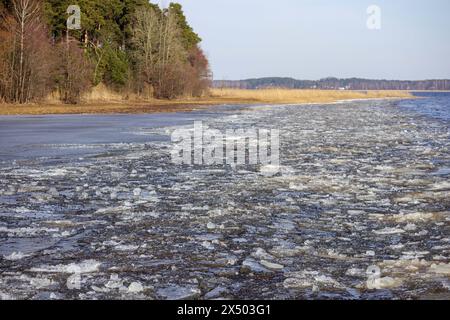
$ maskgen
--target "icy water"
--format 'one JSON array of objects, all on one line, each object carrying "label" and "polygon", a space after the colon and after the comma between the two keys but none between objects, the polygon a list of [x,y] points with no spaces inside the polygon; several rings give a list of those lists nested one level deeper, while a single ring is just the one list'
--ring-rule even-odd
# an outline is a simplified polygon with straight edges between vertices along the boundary
[{"label": "icy water", "polygon": [[[165,115],[0,117],[0,299],[214,299],[218,298],[271,299],[330,299],[449,298],[450,282],[450,122],[436,114],[450,105],[448,96],[429,96],[419,100],[350,102],[326,105],[296,106],[222,107],[194,113]],[[269,177],[260,166],[225,167],[183,166],[172,164],[170,157],[170,132],[182,126],[191,127],[195,119],[219,130],[255,127],[281,129],[281,173]]]}]

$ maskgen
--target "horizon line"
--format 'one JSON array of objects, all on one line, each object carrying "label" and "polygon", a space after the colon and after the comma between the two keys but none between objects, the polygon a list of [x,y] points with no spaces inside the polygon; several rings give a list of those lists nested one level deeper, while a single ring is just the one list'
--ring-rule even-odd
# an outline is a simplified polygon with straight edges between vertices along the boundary
[{"label": "horizon line", "polygon": [[450,77],[448,78],[439,78],[411,79],[403,80],[397,79],[375,78],[353,77],[345,77],[341,78],[332,76],[318,79],[303,79],[286,76],[265,76],[261,77],[255,77],[239,79],[211,79],[214,81],[247,81],[251,80],[270,79],[286,79],[298,81],[311,81],[336,80],[353,80],[351,79],[359,80],[382,81],[391,81],[408,82],[431,81],[450,81]]}]

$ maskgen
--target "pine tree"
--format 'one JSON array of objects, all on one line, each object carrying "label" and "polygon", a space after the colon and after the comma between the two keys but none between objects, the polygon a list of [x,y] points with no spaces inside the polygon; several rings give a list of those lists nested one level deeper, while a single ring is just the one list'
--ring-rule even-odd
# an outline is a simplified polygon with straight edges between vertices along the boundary
[{"label": "pine tree", "polygon": [[172,3],[169,5],[169,9],[176,17],[178,28],[180,29],[182,40],[184,46],[187,50],[191,49],[196,46],[202,41],[198,34],[194,32],[192,27],[189,25],[185,16],[181,5],[177,3]]}]

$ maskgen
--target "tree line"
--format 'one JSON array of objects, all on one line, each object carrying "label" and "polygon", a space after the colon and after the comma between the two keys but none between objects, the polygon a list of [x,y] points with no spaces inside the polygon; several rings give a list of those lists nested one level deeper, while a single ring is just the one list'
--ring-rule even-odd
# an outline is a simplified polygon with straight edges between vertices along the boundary
[{"label": "tree line", "polygon": [[[101,83],[116,91],[124,93],[134,93],[142,96],[169,99],[181,96],[201,96],[210,86],[211,78],[208,60],[199,45],[201,40],[188,23],[180,4],[172,3],[165,9],[144,0],[0,0],[0,101],[15,103],[25,103],[42,99],[55,91],[64,103],[78,103],[83,93],[87,92],[94,86]],[[81,10],[81,28],[68,31],[67,24],[68,15],[67,10],[70,5],[78,5]]]},{"label": "tree line", "polygon": [[396,80],[376,80],[356,78],[343,79],[333,78],[327,78],[315,81],[311,80],[298,80],[291,78],[263,78],[232,81],[234,80],[218,80],[213,83],[214,87],[221,88],[257,89],[268,88],[310,89],[335,90],[345,89],[348,90],[450,90],[450,80],[441,79],[437,80],[404,81]]}]

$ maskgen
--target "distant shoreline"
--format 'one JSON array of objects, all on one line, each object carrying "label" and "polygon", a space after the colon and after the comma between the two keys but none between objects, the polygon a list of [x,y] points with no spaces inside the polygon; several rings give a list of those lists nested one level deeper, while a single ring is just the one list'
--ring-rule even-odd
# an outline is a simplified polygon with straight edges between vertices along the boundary
[{"label": "distant shoreline", "polygon": [[250,89],[271,88],[280,87],[294,89],[337,90],[341,89],[350,90],[406,90],[410,91],[431,90],[450,90],[450,79],[404,80],[369,79],[359,78],[339,78],[331,77],[318,80],[301,80],[292,78],[280,77],[267,77],[263,78],[259,78],[240,80],[213,80],[213,86],[217,88],[235,88]]},{"label": "distant shoreline", "polygon": [[352,100],[389,99],[409,99],[414,97],[409,91],[360,91],[338,90],[302,90],[280,89],[249,90],[237,89],[212,89],[209,97],[168,100],[131,101],[123,100],[107,100],[91,101],[74,105],[55,103],[40,103],[19,105],[15,104],[0,104],[0,115],[41,115],[64,114],[136,114],[182,112],[187,112],[205,108],[212,106],[232,104],[241,105],[267,104],[271,105],[298,104],[331,103]]}]

